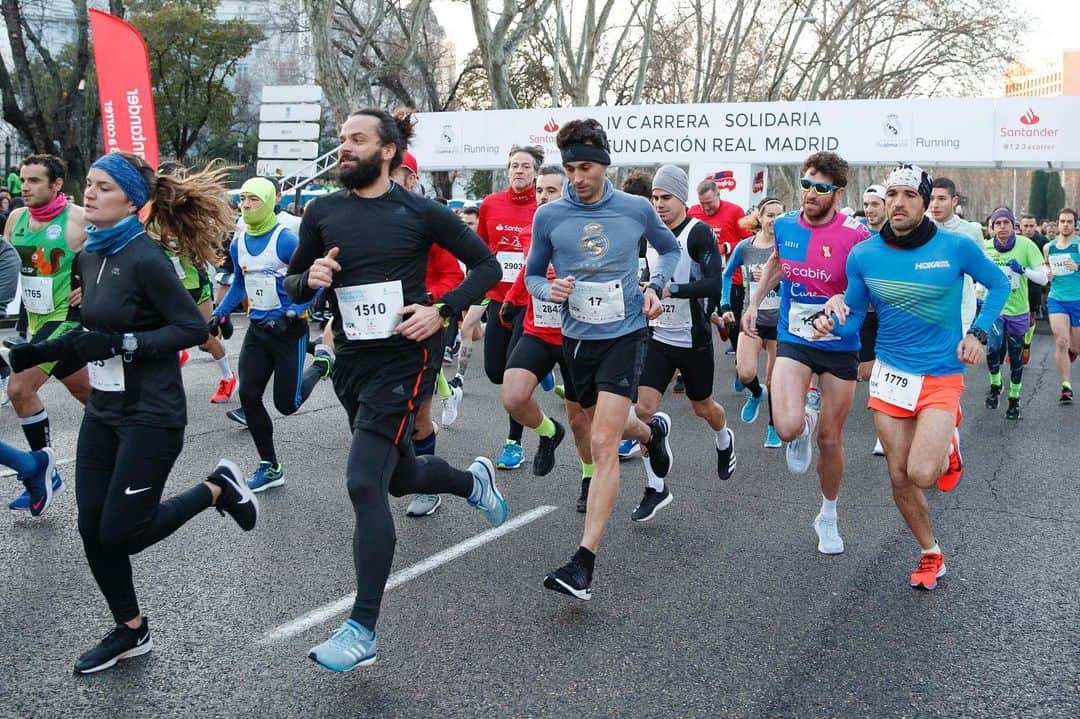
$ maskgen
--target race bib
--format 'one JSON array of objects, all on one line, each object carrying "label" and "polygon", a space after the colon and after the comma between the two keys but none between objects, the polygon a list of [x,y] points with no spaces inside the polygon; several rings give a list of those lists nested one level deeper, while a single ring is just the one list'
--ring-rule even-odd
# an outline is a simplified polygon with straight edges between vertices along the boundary
[{"label": "race bib", "polygon": [[655,319],[649,321],[650,325],[658,328],[675,330],[688,329],[692,327],[692,319],[689,299],[667,298],[660,301],[664,312]]},{"label": "race bib", "polygon": [[625,316],[625,305],[621,281],[603,282],[591,282],[577,281],[569,298],[570,315],[576,320],[592,324],[602,324],[623,320]]},{"label": "race bib", "polygon": [[808,341],[824,341],[840,339],[835,335],[831,334],[817,339],[814,335],[813,322],[809,319],[824,309],[824,304],[809,304],[792,301],[789,308],[788,321],[788,331],[793,335]]},{"label": "race bib", "polygon": [[116,356],[106,360],[91,361],[86,364],[91,387],[97,390],[105,392],[125,392],[125,380],[122,357]]},{"label": "race bib", "polygon": [[909,411],[915,411],[924,381],[924,376],[902,371],[878,359],[875,362],[869,382],[869,392],[871,397]]},{"label": "race bib", "polygon": [[170,259],[174,267],[177,277],[182,280],[186,278],[186,272],[183,267],[178,256],[170,256]]},{"label": "race bib", "polygon": [[525,257],[523,253],[519,252],[499,252],[496,256],[499,263],[502,269],[502,283],[513,283],[525,264]]},{"label": "race bib", "polygon": [[368,340],[383,339],[393,336],[395,327],[401,320],[399,312],[404,306],[403,289],[400,280],[386,282],[336,288],[335,292],[341,317],[343,330],[349,340]]},{"label": "race bib", "polygon": [[1061,276],[1071,274],[1075,271],[1067,266],[1067,261],[1073,258],[1070,253],[1049,254],[1049,264],[1054,275]]},{"label": "race bib", "polygon": [[245,284],[249,300],[253,308],[262,311],[271,311],[281,308],[281,301],[277,291],[276,276],[254,273],[245,276]]},{"label": "race bib", "polygon": [[561,328],[562,322],[561,313],[562,305],[557,303],[550,302],[546,302],[534,299],[532,303],[533,313],[533,323],[536,328]]},{"label": "race bib", "polygon": [[1001,270],[1009,281],[1011,290],[1018,289],[1020,285],[1021,275],[1017,274],[1010,268],[1006,266],[1001,266]]},{"label": "race bib", "polygon": [[639,278],[643,281],[647,281],[648,263],[647,258],[643,257],[638,257],[638,274]]},{"label": "race bib", "polygon": [[[767,294],[762,300],[759,306],[759,310],[778,310],[780,303],[780,297],[775,289]],[[750,281],[748,290],[749,296],[752,297],[759,283]]]},{"label": "race bib", "polygon": [[55,309],[53,291],[53,277],[35,277],[21,276],[22,300],[28,312],[40,315],[46,315],[52,313]]}]

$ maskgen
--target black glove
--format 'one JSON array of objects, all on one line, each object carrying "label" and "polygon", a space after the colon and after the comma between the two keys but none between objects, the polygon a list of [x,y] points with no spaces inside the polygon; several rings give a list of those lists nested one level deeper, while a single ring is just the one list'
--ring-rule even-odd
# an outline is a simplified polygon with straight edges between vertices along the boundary
[{"label": "black glove", "polygon": [[221,331],[221,335],[223,339],[228,340],[234,335],[234,327],[230,316],[226,315],[220,323]]},{"label": "black glove", "polygon": [[112,334],[95,331],[81,332],[76,331],[67,333],[64,337],[72,337],[70,350],[81,360],[87,362],[107,360],[121,353],[123,336],[119,334]]},{"label": "black glove", "polygon": [[207,329],[210,336],[215,337],[222,331],[224,322],[226,318],[221,317],[213,313],[207,323]]}]

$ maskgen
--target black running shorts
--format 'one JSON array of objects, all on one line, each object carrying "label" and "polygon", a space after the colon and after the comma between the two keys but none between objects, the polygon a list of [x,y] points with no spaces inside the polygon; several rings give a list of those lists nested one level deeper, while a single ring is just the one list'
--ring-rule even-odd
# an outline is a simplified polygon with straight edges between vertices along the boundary
[{"label": "black running shorts", "polygon": [[777,348],[777,357],[785,357],[796,361],[810,368],[814,374],[831,374],[841,380],[855,381],[858,375],[859,353],[855,351],[836,351],[824,350],[797,343],[780,341]]},{"label": "black running shorts", "polygon": [[579,340],[563,337],[563,349],[572,384],[581,406],[587,408],[595,406],[600,391],[634,399],[646,351],[647,330],[643,328],[621,337],[604,340]]},{"label": "black running shorts", "polygon": [[711,344],[696,348],[685,348],[673,346],[650,338],[647,343],[647,353],[640,379],[639,386],[652,388],[664,395],[676,370],[681,372],[685,385],[687,398],[692,401],[701,401],[710,398],[712,393],[714,366],[713,348]]},{"label": "black running shorts", "polygon": [[573,384],[570,380],[570,373],[566,362],[562,344],[556,345],[546,342],[535,336],[525,333],[520,338],[511,353],[506,369],[524,369],[534,374],[538,382],[549,373],[558,365],[563,376],[566,400],[577,403],[577,397]]}]

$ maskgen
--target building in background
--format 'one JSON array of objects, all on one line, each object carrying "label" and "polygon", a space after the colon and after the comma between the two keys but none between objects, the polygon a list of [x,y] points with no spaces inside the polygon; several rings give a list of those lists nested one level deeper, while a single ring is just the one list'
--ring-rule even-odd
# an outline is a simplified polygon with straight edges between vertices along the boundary
[{"label": "building in background", "polygon": [[1018,62],[1011,63],[1006,69],[1005,86],[1005,96],[1080,96],[1080,49],[1064,50],[1061,56],[1044,61],[1037,62],[1030,65]]}]

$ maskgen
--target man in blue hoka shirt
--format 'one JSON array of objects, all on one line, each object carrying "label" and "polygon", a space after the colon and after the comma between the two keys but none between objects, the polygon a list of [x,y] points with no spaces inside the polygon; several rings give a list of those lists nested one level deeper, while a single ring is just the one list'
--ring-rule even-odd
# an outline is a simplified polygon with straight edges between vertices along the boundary
[{"label": "man in blue hoka shirt", "polygon": [[[563,344],[572,381],[580,403],[591,419],[591,444],[595,470],[589,492],[584,531],[580,546],[569,563],[545,576],[544,587],[584,600],[590,599],[595,555],[619,491],[618,442],[624,438],[637,439],[648,451],[650,463],[657,476],[665,477],[670,469],[669,418],[660,412],[646,425],[630,411],[631,398],[635,395],[648,335],[647,322],[662,312],[661,295],[680,258],[679,244],[647,200],[615,190],[604,174],[611,163],[606,133],[595,119],[566,122],[556,137],[567,179],[562,198],[539,208],[534,218],[532,243],[526,265],[526,286],[533,296],[543,301],[561,303]],[[659,254],[659,267],[652,268],[649,284],[642,289],[638,283],[639,241],[643,236]],[[556,280],[546,279],[549,264],[554,268]]]}]

